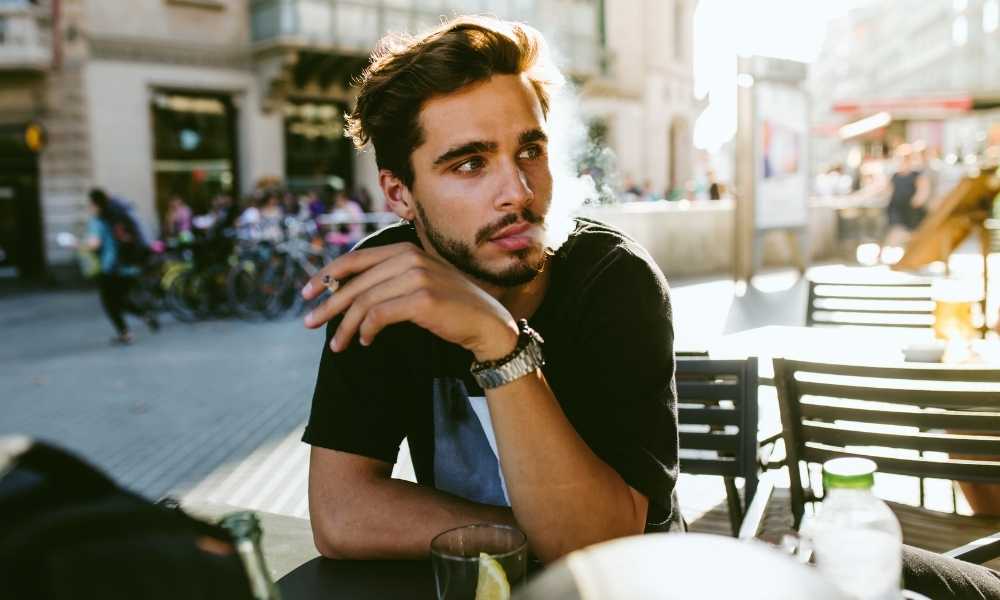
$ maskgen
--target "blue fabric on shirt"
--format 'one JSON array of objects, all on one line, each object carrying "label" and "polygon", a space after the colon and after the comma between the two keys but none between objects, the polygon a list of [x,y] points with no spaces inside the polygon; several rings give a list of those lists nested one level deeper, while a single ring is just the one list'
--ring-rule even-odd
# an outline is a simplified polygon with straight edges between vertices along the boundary
[{"label": "blue fabric on shirt", "polygon": [[101,273],[130,277],[138,276],[142,271],[138,266],[121,264],[119,260],[118,243],[114,237],[111,227],[102,219],[93,216],[88,223],[89,236],[96,237],[99,241],[100,245],[97,251],[100,261]]},{"label": "blue fabric on shirt", "polygon": [[101,272],[107,274],[115,273],[118,260],[117,243],[113,236],[111,229],[101,218],[94,217],[90,219],[88,227],[90,236],[98,239],[100,244],[97,251],[100,261]]},{"label": "blue fabric on shirt", "polygon": [[496,506],[509,506],[501,481],[499,461],[494,453],[481,423],[471,405],[465,385],[461,380],[449,378],[436,378],[433,383],[434,425],[434,469],[435,487],[471,501]]}]

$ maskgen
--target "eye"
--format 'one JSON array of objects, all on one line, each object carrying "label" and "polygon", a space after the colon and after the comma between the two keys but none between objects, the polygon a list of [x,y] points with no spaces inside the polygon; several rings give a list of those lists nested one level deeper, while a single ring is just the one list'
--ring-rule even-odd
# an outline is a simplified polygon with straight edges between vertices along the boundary
[{"label": "eye", "polygon": [[485,166],[485,161],[479,157],[473,157],[464,161],[452,169],[453,172],[460,173],[472,173],[481,169]]},{"label": "eye", "polygon": [[532,160],[541,157],[544,152],[542,147],[536,144],[528,145],[520,151],[518,155],[518,159],[525,160]]}]

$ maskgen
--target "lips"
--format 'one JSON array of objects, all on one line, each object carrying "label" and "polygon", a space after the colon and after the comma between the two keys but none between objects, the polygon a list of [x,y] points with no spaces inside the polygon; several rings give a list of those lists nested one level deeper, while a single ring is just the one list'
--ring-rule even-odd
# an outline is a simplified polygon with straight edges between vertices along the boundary
[{"label": "lips", "polygon": [[503,229],[497,234],[490,239],[490,241],[498,241],[505,238],[518,236],[528,230],[532,226],[528,223],[523,223],[515,225]]},{"label": "lips", "polygon": [[531,246],[535,242],[528,231],[533,227],[530,223],[522,223],[505,228],[489,240],[491,242],[508,251],[515,251],[525,249]]}]

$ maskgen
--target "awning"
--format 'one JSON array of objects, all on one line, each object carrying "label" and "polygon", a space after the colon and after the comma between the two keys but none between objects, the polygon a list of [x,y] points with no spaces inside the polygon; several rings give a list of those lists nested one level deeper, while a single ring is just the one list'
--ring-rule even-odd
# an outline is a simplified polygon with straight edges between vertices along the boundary
[{"label": "awning", "polygon": [[838,130],[838,135],[842,140],[846,140],[873,133],[885,128],[892,122],[893,116],[887,112],[880,112],[875,114],[842,126]]},{"label": "awning", "polygon": [[833,104],[833,111],[841,113],[855,115],[887,112],[892,114],[894,118],[907,120],[914,119],[926,119],[945,118],[971,111],[974,107],[974,100],[972,96],[964,94],[962,95],[877,99],[851,100],[838,101]]}]

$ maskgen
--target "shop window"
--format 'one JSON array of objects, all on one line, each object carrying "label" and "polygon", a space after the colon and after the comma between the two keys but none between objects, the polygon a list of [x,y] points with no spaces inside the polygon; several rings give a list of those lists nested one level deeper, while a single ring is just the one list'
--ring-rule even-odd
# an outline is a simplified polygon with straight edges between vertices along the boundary
[{"label": "shop window", "polygon": [[224,95],[196,94],[167,91],[161,91],[154,94],[151,105],[155,151],[154,170],[156,193],[156,208],[162,222],[170,196],[179,195],[188,203],[196,214],[208,212],[216,194],[237,195],[238,172],[236,157],[236,111],[230,98]]},{"label": "shop window", "polygon": [[354,150],[350,140],[344,137],[344,115],[349,107],[343,103],[327,101],[291,100],[284,106],[285,126],[285,169],[288,186],[296,190],[308,190],[330,185],[351,191],[353,183],[353,172]]}]

